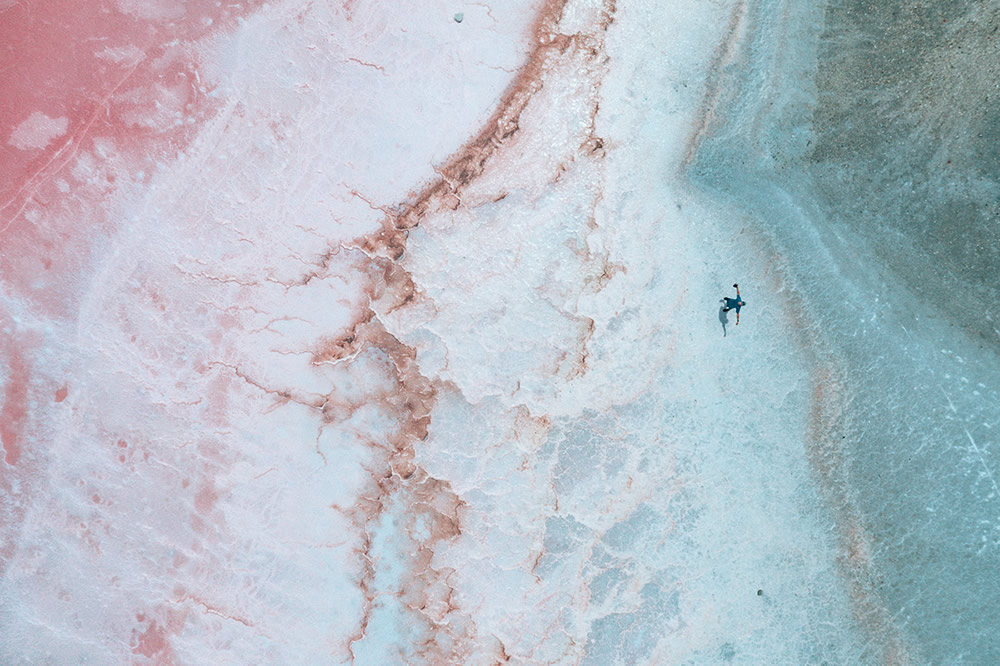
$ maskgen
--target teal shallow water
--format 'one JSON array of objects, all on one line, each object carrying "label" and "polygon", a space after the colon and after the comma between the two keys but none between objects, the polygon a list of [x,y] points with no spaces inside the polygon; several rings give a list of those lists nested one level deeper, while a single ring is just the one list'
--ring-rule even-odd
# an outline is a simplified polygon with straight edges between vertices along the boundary
[{"label": "teal shallow water", "polygon": [[[717,74],[714,118],[688,170],[693,185],[743,210],[733,233],[748,225],[760,241],[774,248],[774,261],[807,314],[802,339],[817,364],[832,364],[841,372],[843,411],[822,426],[837,448],[814,451],[817,475],[842,534],[845,562],[855,556],[848,534],[863,534],[865,565],[843,569],[853,589],[868,598],[857,610],[859,628],[868,632],[872,662],[895,660],[895,635],[912,661],[935,663],[997,663],[1000,659],[997,613],[1000,596],[1000,489],[1000,320],[992,305],[1000,301],[1000,152],[995,149],[1000,132],[998,27],[1000,15],[997,3],[896,3],[838,2],[819,7],[796,1],[756,3],[748,9],[748,31],[737,58]],[[878,607],[882,621],[869,617]]]}]

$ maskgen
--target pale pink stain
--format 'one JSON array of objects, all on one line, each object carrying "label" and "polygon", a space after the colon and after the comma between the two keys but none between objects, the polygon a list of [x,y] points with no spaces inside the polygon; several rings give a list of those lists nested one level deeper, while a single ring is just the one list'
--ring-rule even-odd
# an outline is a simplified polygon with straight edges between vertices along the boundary
[{"label": "pale pink stain", "polygon": [[25,425],[28,409],[28,389],[31,376],[28,362],[22,349],[8,337],[5,359],[8,367],[8,376],[3,389],[3,406],[0,410],[0,439],[3,445],[5,462],[9,465],[17,465],[22,452],[21,445],[22,431]]},{"label": "pale pink stain", "polygon": [[0,312],[0,372],[6,371],[1,394],[3,402],[0,411],[0,440],[3,444],[4,460],[8,465],[16,465],[21,458],[23,437],[28,418],[28,391],[31,381],[31,365],[27,353],[29,348],[23,338],[14,333],[3,335],[2,326],[13,326],[13,321]]},{"label": "pale pink stain", "polygon": [[213,509],[218,499],[218,494],[210,482],[200,488],[195,498],[195,507],[198,512],[205,515]]},{"label": "pale pink stain", "polygon": [[148,627],[138,638],[136,646],[132,650],[133,654],[140,655],[148,658],[152,658],[157,655],[166,651],[168,646],[166,636],[165,629],[154,621]]}]

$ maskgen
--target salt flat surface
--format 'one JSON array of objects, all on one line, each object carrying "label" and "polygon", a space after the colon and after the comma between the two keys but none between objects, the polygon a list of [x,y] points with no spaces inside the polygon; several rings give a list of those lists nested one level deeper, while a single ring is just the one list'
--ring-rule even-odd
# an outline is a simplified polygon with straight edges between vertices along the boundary
[{"label": "salt flat surface", "polygon": [[[29,12],[22,5],[0,4],[13,65],[0,83],[18,102],[0,113],[0,386],[0,656],[4,663],[350,663],[369,664],[898,663],[975,660],[991,655],[986,623],[936,630],[935,597],[906,585],[938,568],[956,590],[944,607],[991,593],[962,552],[988,565],[996,556],[996,353],[934,309],[926,317],[882,306],[912,288],[869,237],[831,214],[827,165],[810,162],[824,82],[823,8],[799,2],[589,0],[223,5],[163,1]],[[746,303],[739,322],[719,307],[737,280]]]}]

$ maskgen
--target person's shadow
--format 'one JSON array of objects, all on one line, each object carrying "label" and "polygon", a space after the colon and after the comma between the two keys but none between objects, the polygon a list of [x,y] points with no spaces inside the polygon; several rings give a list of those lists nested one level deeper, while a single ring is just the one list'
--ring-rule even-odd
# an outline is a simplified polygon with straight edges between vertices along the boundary
[{"label": "person's shadow", "polygon": [[724,337],[726,337],[726,327],[728,323],[728,319],[727,314],[723,306],[720,305],[719,310],[718,317],[720,322],[722,326]]}]

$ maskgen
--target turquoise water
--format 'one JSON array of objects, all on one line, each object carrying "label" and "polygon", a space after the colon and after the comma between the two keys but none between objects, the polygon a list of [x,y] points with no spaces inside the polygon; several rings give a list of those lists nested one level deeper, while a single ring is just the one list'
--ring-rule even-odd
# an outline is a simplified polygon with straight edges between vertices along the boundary
[{"label": "turquoise water", "polygon": [[697,187],[736,206],[743,216],[733,222],[733,234],[749,225],[758,244],[772,248],[773,261],[803,312],[801,339],[817,369],[836,368],[839,406],[821,425],[825,438],[812,455],[832,516],[840,525],[846,561],[852,560],[849,534],[862,533],[867,547],[862,563],[843,567],[855,591],[867,599],[856,621],[869,635],[872,661],[893,661],[893,634],[911,658],[922,663],[1000,663],[1000,578],[1000,358],[1000,287],[1000,87],[1000,5],[994,2],[833,2],[822,5],[793,0],[758,3],[750,8],[749,31],[737,59],[717,73],[714,122],[689,168],[689,179]]}]

